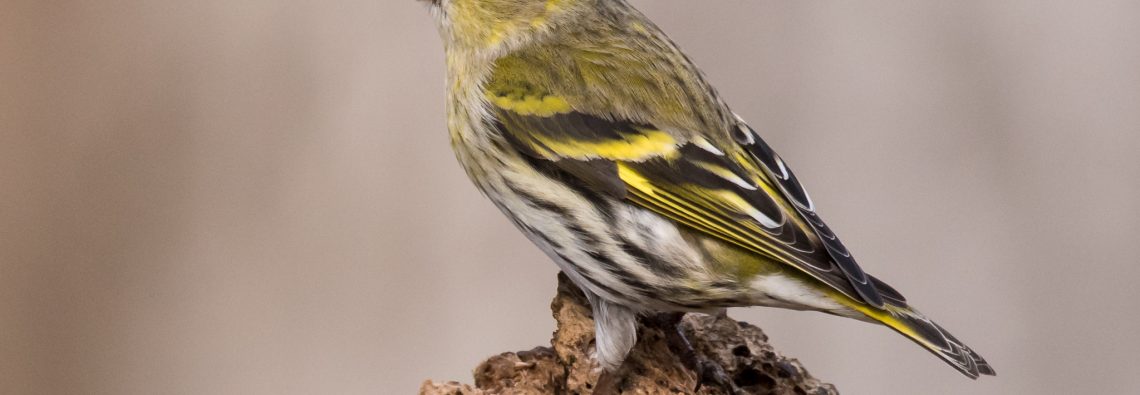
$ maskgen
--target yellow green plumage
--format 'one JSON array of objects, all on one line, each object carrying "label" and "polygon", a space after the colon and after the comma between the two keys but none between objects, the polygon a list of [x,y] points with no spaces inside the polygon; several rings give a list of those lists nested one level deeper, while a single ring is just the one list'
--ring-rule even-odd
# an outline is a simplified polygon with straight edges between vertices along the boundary
[{"label": "yellow green plumage", "polygon": [[620,364],[636,336],[630,323],[641,313],[656,311],[716,311],[725,307],[759,305],[810,310],[881,323],[913,339],[970,377],[994,372],[983,359],[910,307],[900,293],[862,271],[855,259],[821,218],[797,177],[753,129],[732,112],[689,59],[655,25],[623,0],[434,0],[433,11],[438,15],[448,61],[449,126],[457,156],[478,187],[589,295],[598,319],[599,363],[608,369]]}]

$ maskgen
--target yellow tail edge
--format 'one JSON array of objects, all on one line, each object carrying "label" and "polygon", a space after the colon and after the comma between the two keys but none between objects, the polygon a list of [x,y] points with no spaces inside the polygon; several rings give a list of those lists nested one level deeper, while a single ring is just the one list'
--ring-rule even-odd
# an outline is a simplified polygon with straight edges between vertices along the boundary
[{"label": "yellow tail edge", "polygon": [[982,357],[952,335],[939,325],[935,323],[913,308],[903,306],[887,305],[883,310],[863,304],[846,297],[839,297],[840,301],[845,305],[863,314],[872,320],[882,324],[892,329],[918,344],[944,361],[971,379],[975,379],[982,375],[996,376],[996,372]]}]

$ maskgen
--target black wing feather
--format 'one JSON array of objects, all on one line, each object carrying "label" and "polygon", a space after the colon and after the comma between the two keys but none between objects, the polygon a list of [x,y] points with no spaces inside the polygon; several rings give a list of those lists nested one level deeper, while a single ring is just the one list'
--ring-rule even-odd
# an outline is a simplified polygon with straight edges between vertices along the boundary
[{"label": "black wing feather", "polygon": [[834,262],[843,272],[850,283],[865,302],[877,307],[884,307],[884,299],[874,284],[856,262],[852,254],[819,216],[808,194],[793,172],[760,136],[748,125],[740,123],[740,128],[744,138],[738,137],[738,143],[745,147],[763,166],[780,187],[781,191],[793,202],[798,212],[814,230]]},{"label": "black wing feather", "polygon": [[[734,231],[744,232],[757,238],[778,241],[776,255],[783,255],[788,262],[798,262],[802,268],[834,288],[877,307],[888,303],[905,307],[905,298],[863,272],[845,247],[814,210],[814,206],[796,177],[777,154],[751,129],[742,124],[737,140],[759,166],[792,208],[787,209],[762,190],[755,188],[747,189],[701,167],[700,163],[713,164],[736,174],[746,175],[750,172],[726,155],[718,155],[691,143],[681,146],[674,157],[657,157],[638,162],[597,159],[585,160],[552,156],[542,142],[546,140],[604,141],[628,138],[645,130],[656,130],[653,125],[593,115],[576,111],[548,116],[526,115],[504,110],[498,112],[498,128],[516,148],[539,161],[545,161],[611,197],[629,200],[640,205],[653,206],[653,202],[630,192],[617,172],[617,163],[634,169],[640,174],[662,185],[709,190],[730,191],[739,196],[762,214],[778,221],[788,215],[798,215],[809,229],[805,229],[786,219],[777,227],[736,227]],[[750,216],[727,210],[708,211],[711,220],[723,223],[756,223]],[[710,235],[732,239],[732,235],[713,231]],[[742,177],[738,182],[752,183],[749,177]]]}]

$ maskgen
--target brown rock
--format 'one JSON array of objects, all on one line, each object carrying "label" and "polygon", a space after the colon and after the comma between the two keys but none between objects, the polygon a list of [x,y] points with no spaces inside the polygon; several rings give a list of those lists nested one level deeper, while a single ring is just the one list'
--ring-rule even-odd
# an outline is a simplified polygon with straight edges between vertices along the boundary
[{"label": "brown rock", "polygon": [[[421,395],[589,394],[692,394],[697,384],[697,374],[685,366],[669,346],[666,334],[671,329],[647,319],[639,324],[639,341],[618,371],[603,375],[590,357],[594,339],[594,326],[588,301],[579,289],[560,273],[558,292],[551,305],[557,327],[550,347],[541,347],[528,351],[503,353],[480,364],[474,371],[475,386],[451,382],[445,383],[425,382],[420,391]],[[682,328],[697,354],[723,368],[741,390],[753,394],[838,394],[835,387],[813,378],[798,361],[783,357],[767,343],[767,337],[758,327],[726,317],[698,314],[686,314],[682,320]],[[697,394],[719,394],[721,389],[705,386]]]}]

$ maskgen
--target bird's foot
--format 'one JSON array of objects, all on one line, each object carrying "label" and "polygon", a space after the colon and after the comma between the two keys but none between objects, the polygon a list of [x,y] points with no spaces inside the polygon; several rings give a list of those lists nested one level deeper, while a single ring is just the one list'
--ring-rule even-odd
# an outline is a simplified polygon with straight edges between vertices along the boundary
[{"label": "bird's foot", "polygon": [[697,384],[693,391],[695,393],[705,387],[718,388],[726,394],[733,395],[744,394],[721,365],[701,355],[695,350],[684,331],[681,323],[684,313],[663,313],[651,318],[654,324],[660,328],[663,332],[670,350],[679,357],[680,361],[689,369],[697,374]]},{"label": "bird's foot", "polygon": [[744,393],[735,383],[720,365],[703,358],[699,358],[694,362],[697,367],[693,370],[699,375],[694,392],[699,392],[701,388],[705,386],[718,388],[725,393],[731,395],[740,395]]}]

